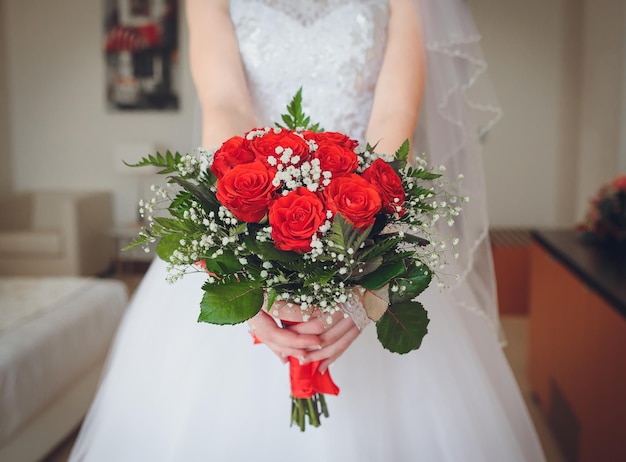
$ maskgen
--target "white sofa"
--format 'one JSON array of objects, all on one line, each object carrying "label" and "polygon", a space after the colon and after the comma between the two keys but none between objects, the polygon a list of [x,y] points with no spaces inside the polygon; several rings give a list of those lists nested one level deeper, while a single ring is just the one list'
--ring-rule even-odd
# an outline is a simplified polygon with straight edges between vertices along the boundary
[{"label": "white sofa", "polygon": [[118,280],[76,276],[21,277],[0,277],[0,462],[35,462],[43,460],[46,455],[77,428],[89,408],[98,384],[101,370],[111,342],[127,305],[128,297],[126,285]]},{"label": "white sofa", "polygon": [[115,252],[110,231],[112,227],[112,198],[110,192],[97,192],[54,190],[42,190],[9,195],[0,198],[0,275],[96,275],[104,273],[111,267]]}]

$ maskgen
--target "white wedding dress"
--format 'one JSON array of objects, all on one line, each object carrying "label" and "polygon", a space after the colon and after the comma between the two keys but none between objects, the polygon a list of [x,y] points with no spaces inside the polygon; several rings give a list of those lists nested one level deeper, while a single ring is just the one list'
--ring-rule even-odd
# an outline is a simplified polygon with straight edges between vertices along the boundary
[{"label": "white wedding dress", "polygon": [[[172,285],[166,283],[165,263],[155,260],[136,292],[114,343],[98,393],[83,426],[70,460],[111,462],[130,461],[299,461],[449,461],[542,462],[543,454],[522,397],[493,330],[485,323],[485,318],[452,302],[447,293],[431,287],[420,298],[430,315],[429,331],[420,349],[404,356],[392,354],[380,347],[373,324],[366,327],[355,343],[329,368],[341,394],[327,397],[330,415],[319,428],[308,427],[305,433],[290,425],[289,371],[266,346],[253,344],[246,324],[224,327],[196,323],[204,278],[201,274],[188,275]],[[302,85],[306,111],[326,129],[362,137],[372,102],[373,89],[383,56],[388,12],[385,0],[311,2],[306,9],[299,0],[232,0],[230,9],[259,119],[265,125],[277,119],[296,90]]]}]

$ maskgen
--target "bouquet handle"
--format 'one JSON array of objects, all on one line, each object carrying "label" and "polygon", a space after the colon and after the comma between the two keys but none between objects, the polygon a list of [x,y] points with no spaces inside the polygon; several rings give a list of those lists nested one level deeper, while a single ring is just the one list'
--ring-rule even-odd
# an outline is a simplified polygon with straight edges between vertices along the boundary
[{"label": "bouquet handle", "polygon": [[[301,431],[305,431],[307,418],[310,425],[317,427],[321,426],[320,416],[329,417],[329,415],[324,394],[338,395],[339,389],[332,379],[328,370],[322,374],[319,370],[320,360],[301,364],[299,359],[292,356],[288,356],[292,402],[291,425],[297,424]],[[263,343],[252,333],[254,344]],[[283,325],[293,325],[298,323],[282,321]]]},{"label": "bouquet handle", "polygon": [[321,426],[320,417],[329,415],[324,396],[325,394],[338,395],[339,389],[332,379],[328,370],[323,375],[319,370],[320,361],[315,361],[303,364],[302,365],[296,357],[289,356],[291,390],[292,398],[292,402],[291,425],[297,424],[302,432],[305,430],[305,419],[308,418],[309,424],[315,427]]}]

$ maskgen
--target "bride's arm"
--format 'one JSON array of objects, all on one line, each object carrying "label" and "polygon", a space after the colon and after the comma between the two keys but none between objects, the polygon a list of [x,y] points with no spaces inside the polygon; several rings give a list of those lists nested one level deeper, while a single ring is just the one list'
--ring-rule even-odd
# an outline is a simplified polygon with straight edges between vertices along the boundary
[{"label": "bride's arm", "polygon": [[[233,25],[230,19],[227,0],[186,0],[186,13],[189,31],[189,54],[191,70],[202,110],[202,145],[208,147],[218,146],[225,140],[236,135],[240,135],[254,127],[256,122],[252,108],[250,95]],[[309,348],[319,348],[321,341],[313,332],[300,334],[278,327],[273,319],[262,309],[249,323],[251,329],[260,340],[268,346],[281,358],[285,355],[303,357]]]},{"label": "bride's arm", "polygon": [[[377,152],[393,153],[407,139],[411,140],[416,126],[424,90],[424,51],[421,30],[421,20],[416,0],[390,0],[389,6],[390,10],[387,41],[384,58],[376,87],[371,115],[365,137],[370,144],[378,143]],[[309,352],[304,356],[307,361],[322,360],[319,370],[324,371],[344,352],[359,334],[359,330],[350,318],[337,318],[332,326],[321,334],[322,349]],[[313,331],[314,326],[301,325],[299,332]]]},{"label": "bride's arm", "polygon": [[[251,102],[239,53],[235,32],[228,13],[228,2],[224,0],[187,0],[187,14],[190,37],[190,57],[192,73],[203,111],[203,146],[213,146],[232,136],[250,129],[255,123]],[[371,142],[379,142],[380,150],[393,152],[406,138],[410,138],[416,122],[423,89],[423,63],[419,22],[413,0],[391,0],[388,40],[384,60],[376,90],[372,112],[366,138]],[[280,329],[267,313],[262,310],[248,324],[258,338],[280,357],[287,355],[302,357],[306,361],[321,360],[320,370],[325,371],[349,346],[360,332],[351,319],[336,315],[331,327],[322,326],[319,320],[303,323],[290,329]]]},{"label": "bride's arm", "polygon": [[376,87],[372,109],[365,138],[371,145],[378,142],[377,151],[392,154],[407,138],[411,141],[416,126],[424,91],[425,79],[425,60],[421,29],[421,21],[417,0],[390,0],[390,12],[387,42],[384,59]]},{"label": "bride's arm", "polygon": [[255,126],[255,119],[242,63],[240,58],[237,40],[229,14],[227,0],[186,0],[186,14],[189,32],[189,55],[191,71],[202,110],[202,144],[206,147],[218,146],[230,137],[244,133]]}]

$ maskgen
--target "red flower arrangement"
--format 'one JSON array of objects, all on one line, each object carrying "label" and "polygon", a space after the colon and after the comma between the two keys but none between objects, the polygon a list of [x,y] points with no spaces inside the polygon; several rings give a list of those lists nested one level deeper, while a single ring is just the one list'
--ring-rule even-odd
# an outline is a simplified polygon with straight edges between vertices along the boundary
[{"label": "red flower arrangement", "polygon": [[598,242],[612,244],[619,244],[626,243],[626,175],[620,175],[611,182],[601,187],[594,197],[590,200],[589,207],[584,222],[577,227],[583,232],[583,239],[592,242]]},{"label": "red flower arrangement", "polygon": [[[144,205],[151,212],[159,197],[167,206],[170,217],[149,216],[150,227],[143,230],[131,246],[157,242],[157,254],[170,264],[170,280],[175,280],[189,271],[206,271],[199,321],[217,324],[235,324],[247,320],[265,308],[269,313],[276,299],[299,304],[304,320],[313,316],[327,317],[359,298],[356,291],[377,294],[372,297],[363,296],[365,310],[375,323],[379,340],[385,349],[402,354],[417,349],[427,331],[428,317],[417,297],[429,284],[434,273],[444,266],[447,244],[434,225],[442,218],[452,226],[463,199],[443,190],[443,178],[418,157],[415,167],[408,165],[408,141],[391,157],[385,157],[369,145],[360,149],[357,141],[342,133],[322,132],[301,111],[301,92],[297,93],[282,119],[286,126],[258,128],[225,141],[216,151],[201,150],[195,155],[172,154],[149,156],[133,166],[156,165],[168,178],[170,188],[157,189],[157,198]],[[300,366],[297,360],[289,359],[292,384],[292,422],[304,430],[306,416],[310,424],[318,427],[321,415],[327,415],[324,393],[339,393],[329,374],[320,375],[315,363]]]}]

